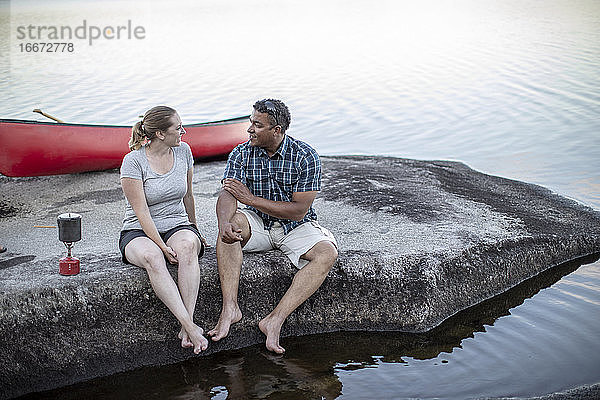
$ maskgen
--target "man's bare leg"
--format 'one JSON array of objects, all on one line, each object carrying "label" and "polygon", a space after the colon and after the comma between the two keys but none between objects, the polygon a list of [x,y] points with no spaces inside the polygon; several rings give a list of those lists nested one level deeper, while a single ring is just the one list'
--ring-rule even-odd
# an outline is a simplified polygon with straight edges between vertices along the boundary
[{"label": "man's bare leg", "polygon": [[322,284],[334,263],[337,257],[337,251],[331,242],[325,241],[321,241],[311,248],[302,258],[309,260],[309,263],[297,272],[290,286],[274,310],[267,316],[259,322],[259,328],[266,336],[266,348],[278,354],[284,353],[285,349],[279,345],[279,340],[281,328],[285,320],[292,312],[312,295]]},{"label": "man's bare leg", "polygon": [[241,269],[243,258],[242,247],[248,240],[250,236],[250,229],[249,224],[246,218],[242,213],[237,212],[232,218],[232,222],[242,230],[243,241],[230,244],[224,242],[218,237],[216,248],[218,268],[223,300],[222,309],[219,320],[216,325],[208,334],[214,342],[220,340],[228,335],[231,324],[235,323],[241,320],[242,314],[238,304],[238,292]]}]

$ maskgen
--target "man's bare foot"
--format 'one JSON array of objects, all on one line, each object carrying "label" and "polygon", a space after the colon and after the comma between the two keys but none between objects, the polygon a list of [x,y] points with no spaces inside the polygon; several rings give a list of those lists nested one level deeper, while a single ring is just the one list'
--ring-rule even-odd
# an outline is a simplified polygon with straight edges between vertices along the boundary
[{"label": "man's bare foot", "polygon": [[218,341],[227,336],[228,335],[231,324],[235,323],[241,320],[242,314],[237,304],[234,309],[223,309],[218,322],[212,330],[208,332],[208,335],[211,336],[213,341]]},{"label": "man's bare foot", "polygon": [[207,349],[208,345],[208,340],[203,336],[204,332],[202,328],[201,328],[194,324],[194,328],[190,330],[186,330],[189,340],[191,341],[194,348],[194,353],[197,354]]},{"label": "man's bare foot", "polygon": [[184,348],[193,347],[193,343],[189,340],[189,337],[187,333],[183,327],[182,327],[178,335],[178,338],[181,339],[181,346]]},{"label": "man's bare foot", "polygon": [[285,351],[285,349],[279,345],[279,339],[282,322],[280,323],[272,317],[268,316],[259,322],[259,328],[266,337],[266,348],[270,351],[274,352],[278,354],[283,354]]}]

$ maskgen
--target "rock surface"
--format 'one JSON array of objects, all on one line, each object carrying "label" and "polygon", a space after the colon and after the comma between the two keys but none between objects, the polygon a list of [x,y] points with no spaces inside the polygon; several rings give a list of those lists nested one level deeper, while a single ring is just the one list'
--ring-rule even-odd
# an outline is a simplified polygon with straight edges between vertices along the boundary
[{"label": "rock surface", "polygon": [[[426,332],[459,311],[502,292],[541,271],[571,259],[600,251],[600,213],[537,186],[479,173],[460,163],[372,157],[323,157],[323,189],[314,204],[321,224],[329,228],[338,239],[340,256],[324,285],[288,319],[282,330],[282,337],[343,330],[384,330]],[[121,263],[116,245],[125,203],[117,170],[91,173],[37,178],[1,178],[0,219],[1,241],[10,250],[0,256],[0,357],[4,362],[0,370],[0,399],[48,389],[143,366],[173,363],[195,356],[190,350],[179,348],[177,321],[154,294],[144,270]],[[280,253],[275,250],[263,255],[245,255],[240,288],[240,305],[245,318],[233,327],[229,337],[210,346],[206,354],[250,345],[264,341],[256,323],[274,307],[289,285],[296,269]],[[224,162],[195,165],[194,189],[199,227],[212,245],[200,262],[202,279],[195,320],[208,331],[219,316],[221,301],[214,247],[217,232],[214,209]],[[69,278],[58,275],[58,259],[67,254],[56,229],[56,217],[65,211],[82,214],[83,240],[75,244],[74,255],[81,260],[81,274]]]}]

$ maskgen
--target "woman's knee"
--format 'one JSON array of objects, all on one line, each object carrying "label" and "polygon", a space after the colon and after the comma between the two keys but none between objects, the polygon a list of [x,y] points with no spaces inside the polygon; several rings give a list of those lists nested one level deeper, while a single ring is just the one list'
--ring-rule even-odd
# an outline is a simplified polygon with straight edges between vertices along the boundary
[{"label": "woman's knee", "polygon": [[159,271],[162,269],[166,269],[166,264],[163,253],[157,245],[149,239],[144,237],[140,237],[132,240],[125,248],[125,255],[128,261],[133,264],[146,269],[150,272],[155,271]]},{"label": "woman's knee", "polygon": [[141,257],[138,258],[141,265],[140,266],[146,269],[149,273],[154,272],[162,272],[166,270],[166,264],[163,253],[158,248],[158,251],[148,251],[141,254]]},{"label": "woman's knee", "polygon": [[183,232],[172,239],[174,240],[169,240],[170,246],[174,249],[177,254],[178,258],[185,257],[198,256],[200,249],[201,244],[200,240],[197,235],[193,232],[188,230],[189,231],[178,231]]}]

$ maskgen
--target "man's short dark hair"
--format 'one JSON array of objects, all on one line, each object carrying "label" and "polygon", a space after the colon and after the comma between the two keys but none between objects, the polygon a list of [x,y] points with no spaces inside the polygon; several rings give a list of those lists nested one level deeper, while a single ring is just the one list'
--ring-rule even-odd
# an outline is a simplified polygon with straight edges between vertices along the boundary
[{"label": "man's short dark hair", "polygon": [[281,100],[271,99],[264,99],[256,102],[253,106],[255,110],[261,113],[267,113],[269,116],[269,120],[272,126],[280,125],[283,134],[288,129],[291,121],[291,116],[288,108]]}]

